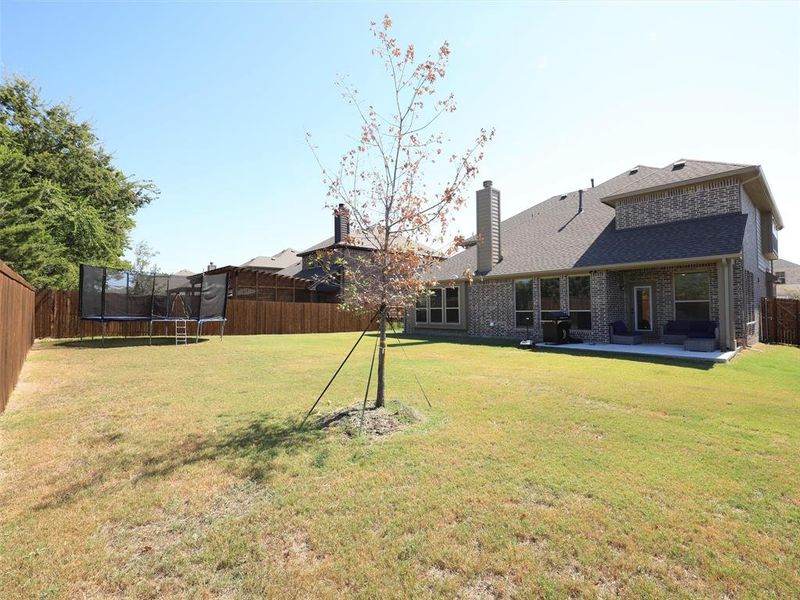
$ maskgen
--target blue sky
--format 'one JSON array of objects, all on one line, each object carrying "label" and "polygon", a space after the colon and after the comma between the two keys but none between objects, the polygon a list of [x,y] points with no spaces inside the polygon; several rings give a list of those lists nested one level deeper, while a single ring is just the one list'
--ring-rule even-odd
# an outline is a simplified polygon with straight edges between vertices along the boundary
[{"label": "blue sky", "polygon": [[[139,213],[132,241],[146,240],[159,251],[158,264],[168,270],[237,263],[291,246],[299,250],[331,234],[332,226],[318,169],[303,137],[309,129],[328,160],[348,149],[359,124],[333,85],[338,74],[349,74],[366,99],[384,99],[388,90],[379,65],[370,55],[369,21],[390,13],[400,42],[414,42],[419,52],[449,40],[453,53],[445,87],[456,94],[460,108],[443,126],[458,150],[484,125],[498,128],[478,179],[492,179],[501,190],[503,216],[511,215],[554,194],[589,186],[591,176],[601,182],[637,164],[664,166],[679,157],[762,164],[787,225],[781,237],[781,255],[800,263],[800,210],[797,176],[800,165],[800,3],[437,3],[377,4],[313,3],[11,2],[0,3],[0,59],[3,71],[34,79],[48,100],[67,100],[82,118],[90,120],[118,166],[128,173],[157,182],[163,196]],[[457,224],[464,234],[474,230],[474,200],[460,213]]]}]

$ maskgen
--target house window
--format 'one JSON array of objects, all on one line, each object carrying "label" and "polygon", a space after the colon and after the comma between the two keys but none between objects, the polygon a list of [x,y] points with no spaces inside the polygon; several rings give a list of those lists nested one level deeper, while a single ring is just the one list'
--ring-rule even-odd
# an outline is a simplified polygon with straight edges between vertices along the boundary
[{"label": "house window", "polygon": [[569,308],[572,327],[576,329],[587,330],[591,330],[591,308],[590,285],[591,281],[589,275],[583,275],[581,276],[571,276],[568,278],[569,298]]},{"label": "house window", "polygon": [[710,278],[708,272],[687,272],[676,274],[674,278],[675,300],[675,320],[710,320]]},{"label": "house window", "polygon": [[431,324],[443,322],[443,288],[433,288],[428,298],[429,306],[429,321]]},{"label": "house window", "polygon": [[446,288],[432,288],[428,294],[417,299],[415,310],[417,324],[440,324],[444,323],[455,325],[460,324],[460,287],[448,287]]},{"label": "house window", "polygon": [[521,328],[532,326],[533,322],[533,279],[524,279],[514,281],[515,295],[515,323],[516,327]]},{"label": "house window", "polygon": [[782,272],[775,272],[775,277],[777,285],[778,284],[784,284],[786,283],[786,279],[785,272],[780,271]]},{"label": "house window", "polygon": [[458,287],[451,287],[447,288],[444,288],[445,292],[445,302],[446,306],[445,315],[445,321],[449,324],[458,324],[460,321],[460,296]]},{"label": "house window", "polygon": [[540,300],[541,320],[547,320],[552,319],[555,314],[560,312],[560,279],[557,277],[553,278],[544,278],[540,280]]},{"label": "house window", "polygon": [[417,299],[416,306],[416,323],[428,323],[427,312],[427,295]]}]

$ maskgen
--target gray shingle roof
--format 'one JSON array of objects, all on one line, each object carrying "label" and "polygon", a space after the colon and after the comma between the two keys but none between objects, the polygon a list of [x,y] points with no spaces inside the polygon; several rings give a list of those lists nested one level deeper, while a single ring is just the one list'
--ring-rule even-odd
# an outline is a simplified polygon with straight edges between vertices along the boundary
[{"label": "gray shingle roof", "polygon": [[[756,167],[753,165],[681,159],[661,169],[656,169],[648,176],[632,182],[608,195],[614,197],[619,197],[636,193],[640,193],[650,189],[662,187],[698,179],[712,177],[734,171]],[[683,162],[683,167],[677,166]]]},{"label": "gray shingle roof", "polygon": [[737,254],[741,252],[747,214],[735,213],[617,231],[612,222],[601,234],[576,263],[575,268],[674,260],[682,260],[694,258]]},{"label": "gray shingle roof", "polygon": [[[298,256],[304,256],[318,250],[337,247],[350,247],[372,249],[379,247],[373,234],[369,234],[358,230],[351,230],[348,243],[341,242],[337,244],[333,236],[325,239],[298,253]],[[435,250],[424,244],[417,242],[398,236],[393,243],[395,247],[413,243],[420,251],[427,253],[434,254]]]},{"label": "gray shingle roof", "polygon": [[263,268],[267,268],[279,270],[287,267],[293,264],[297,261],[297,254],[295,250],[287,248],[272,256],[258,256],[244,263],[240,266],[244,267]]},{"label": "gray shingle roof", "polygon": [[[501,225],[501,261],[486,276],[500,276],[568,270],[582,267],[733,254],[732,246],[741,249],[743,218],[718,218],[671,224],[617,232],[614,226],[615,210],[601,201],[624,190],[647,189],[653,181],[681,181],[698,177],[698,173],[719,174],[740,169],[742,165],[688,161],[682,169],[673,172],[671,164],[662,169],[640,166],[615,177],[583,192],[583,211],[578,214],[578,192],[556,195],[503,221]],[[477,262],[477,246],[472,246],[445,260],[432,274],[435,279],[443,280],[463,278],[467,272],[474,273]],[[703,246],[695,237],[704,239]]]}]

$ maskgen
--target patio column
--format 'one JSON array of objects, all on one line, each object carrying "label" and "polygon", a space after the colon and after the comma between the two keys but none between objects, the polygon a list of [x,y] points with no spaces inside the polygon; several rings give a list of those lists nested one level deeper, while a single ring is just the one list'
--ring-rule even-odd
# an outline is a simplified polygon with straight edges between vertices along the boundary
[{"label": "patio column", "polygon": [[732,265],[730,259],[722,259],[717,265],[718,274],[719,300],[719,315],[720,347],[724,350],[735,350],[736,347],[734,325],[735,322],[733,312]]}]

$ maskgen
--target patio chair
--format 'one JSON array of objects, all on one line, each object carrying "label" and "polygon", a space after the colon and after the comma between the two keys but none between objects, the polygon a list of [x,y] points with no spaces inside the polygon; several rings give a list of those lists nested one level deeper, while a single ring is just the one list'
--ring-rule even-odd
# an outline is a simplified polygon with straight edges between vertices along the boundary
[{"label": "patio chair", "polygon": [[610,330],[610,343],[615,344],[635,345],[643,343],[641,334],[634,333],[629,331],[625,322],[620,319],[609,324]]}]

